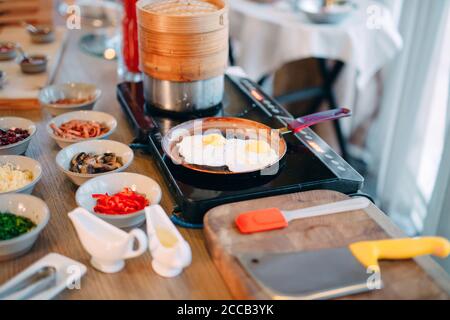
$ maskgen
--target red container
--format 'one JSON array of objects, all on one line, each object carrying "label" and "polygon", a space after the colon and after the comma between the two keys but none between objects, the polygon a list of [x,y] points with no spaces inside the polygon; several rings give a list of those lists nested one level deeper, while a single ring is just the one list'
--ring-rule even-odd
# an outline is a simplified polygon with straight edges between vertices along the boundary
[{"label": "red container", "polygon": [[137,25],[136,4],[137,0],[123,0],[124,7],[123,28],[123,55],[125,64],[129,72],[136,73],[140,72],[139,67],[139,53],[138,42]]}]

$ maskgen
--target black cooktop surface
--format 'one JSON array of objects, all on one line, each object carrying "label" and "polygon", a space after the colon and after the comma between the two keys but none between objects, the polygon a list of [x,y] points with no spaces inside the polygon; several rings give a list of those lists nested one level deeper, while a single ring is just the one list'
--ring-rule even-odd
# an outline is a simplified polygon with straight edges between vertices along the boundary
[{"label": "black cooktop surface", "polygon": [[174,164],[163,152],[160,143],[161,138],[170,128],[189,119],[207,116],[230,116],[246,118],[263,123],[273,128],[280,128],[286,126],[286,120],[293,118],[287,111],[268,96],[253,82],[245,78],[232,77],[226,76],[225,87],[225,95],[221,106],[202,114],[190,115],[169,114],[147,105],[144,100],[142,83],[123,83],[118,86],[118,99],[136,131],[137,142],[146,146],[155,159],[166,179],[177,203],[176,212],[180,218],[191,223],[201,223],[204,214],[211,208],[221,204],[255,198],[295,192],[316,189],[329,189],[347,193],[356,193],[362,186],[363,178],[308,127],[300,133],[284,135],[288,148],[286,155],[280,163],[279,168],[275,167],[271,172],[227,176],[198,173]]}]

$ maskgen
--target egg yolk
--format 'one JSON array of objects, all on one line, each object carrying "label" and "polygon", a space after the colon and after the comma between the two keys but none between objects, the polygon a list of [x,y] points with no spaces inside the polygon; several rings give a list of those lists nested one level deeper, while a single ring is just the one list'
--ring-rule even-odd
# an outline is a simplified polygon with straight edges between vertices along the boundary
[{"label": "egg yolk", "polygon": [[246,152],[250,152],[259,154],[266,153],[270,152],[270,148],[271,149],[269,145],[266,141],[260,140],[252,140],[247,143],[245,147],[246,151]]},{"label": "egg yolk", "polygon": [[202,141],[203,145],[221,146],[225,144],[225,140],[223,136],[219,134],[211,134],[203,136]]}]

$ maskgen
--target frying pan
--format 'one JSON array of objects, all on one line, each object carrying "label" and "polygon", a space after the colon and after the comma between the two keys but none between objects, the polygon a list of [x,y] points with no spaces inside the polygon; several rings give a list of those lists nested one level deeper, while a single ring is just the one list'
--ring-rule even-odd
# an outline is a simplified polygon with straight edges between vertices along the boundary
[{"label": "frying pan", "polygon": [[[200,172],[213,174],[232,175],[250,173],[259,171],[275,165],[285,156],[287,149],[287,144],[283,137],[283,134],[296,133],[315,124],[322,122],[351,116],[351,110],[344,108],[339,108],[308,115],[291,120],[286,127],[277,129],[272,128],[264,124],[254,121],[242,118],[230,117],[209,117],[197,119],[185,122],[170,129],[162,140],[162,146],[166,155],[176,164],[195,171]],[[265,140],[276,152],[278,156],[278,160],[268,166],[250,170],[234,172],[229,170],[227,166],[215,167],[187,163],[179,153],[177,144],[186,136],[205,134],[210,134],[212,133],[220,133],[228,139],[232,138],[245,139],[254,139]]]}]

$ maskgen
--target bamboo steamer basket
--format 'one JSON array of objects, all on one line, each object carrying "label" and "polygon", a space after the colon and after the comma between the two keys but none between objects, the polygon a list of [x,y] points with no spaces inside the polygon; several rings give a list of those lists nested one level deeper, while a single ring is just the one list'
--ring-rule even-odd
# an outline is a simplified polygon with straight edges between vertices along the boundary
[{"label": "bamboo steamer basket", "polygon": [[[141,0],[137,4],[140,62],[142,71],[156,79],[174,81],[194,81],[207,79],[224,73],[227,63],[228,42],[228,5],[222,0]],[[218,7],[213,11],[203,11],[201,4]],[[219,64],[223,68],[217,68]]]},{"label": "bamboo steamer basket", "polygon": [[[182,58],[176,56],[170,57],[163,55],[153,54],[147,56],[144,62],[141,62],[141,70],[147,75],[151,75],[154,79],[165,80],[176,82],[194,82],[213,78],[219,76],[223,76],[224,68],[223,60],[227,61],[228,55],[228,51],[223,51],[205,56],[190,57]],[[176,75],[176,80],[170,76],[172,75]],[[179,62],[183,59],[183,63]]]},{"label": "bamboo steamer basket", "polygon": [[[221,102],[223,95],[223,77],[228,59],[228,4],[223,0],[140,0],[137,4],[138,34],[139,41],[140,67],[144,74],[144,89],[146,96],[146,100],[155,106],[173,111],[191,111],[195,109],[205,109]],[[162,89],[165,93],[164,99],[161,99],[161,92],[154,92]]]},{"label": "bamboo steamer basket", "polygon": [[160,34],[162,33],[143,30],[145,37],[140,38],[140,49],[145,52],[160,54],[167,56],[192,57],[209,55],[218,52],[227,51],[228,47],[228,41],[224,41],[228,36],[228,29],[222,29],[215,32],[192,34],[189,36],[181,36],[178,34]]}]

